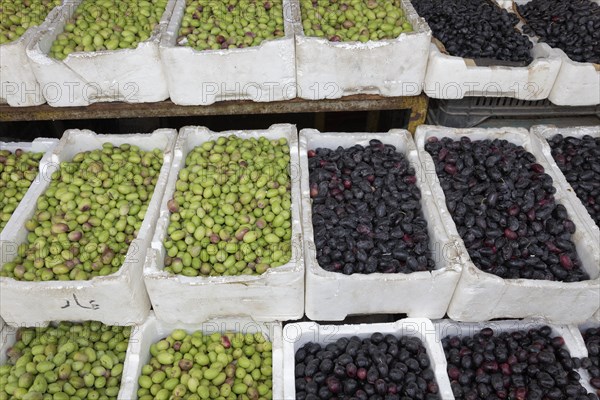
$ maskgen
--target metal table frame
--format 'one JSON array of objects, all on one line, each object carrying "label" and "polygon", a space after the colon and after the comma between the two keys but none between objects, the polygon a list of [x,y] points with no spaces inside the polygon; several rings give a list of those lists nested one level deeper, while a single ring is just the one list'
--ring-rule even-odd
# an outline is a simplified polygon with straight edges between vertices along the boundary
[{"label": "metal table frame", "polygon": [[395,110],[411,110],[408,130],[414,134],[417,126],[424,123],[427,115],[428,103],[428,97],[423,94],[418,96],[396,97],[383,97],[375,95],[359,95],[349,96],[338,99],[330,99],[317,101],[300,99],[265,103],[260,103],[249,101],[236,101],[220,102],[207,106],[180,106],[168,101],[153,103],[142,103],[132,104],[119,102],[113,103],[98,103],[85,107],[52,107],[48,105],[29,107],[10,107],[5,104],[0,105],[0,121],[29,121],[136,118],[202,116],[225,115],[266,114],[354,111]]}]

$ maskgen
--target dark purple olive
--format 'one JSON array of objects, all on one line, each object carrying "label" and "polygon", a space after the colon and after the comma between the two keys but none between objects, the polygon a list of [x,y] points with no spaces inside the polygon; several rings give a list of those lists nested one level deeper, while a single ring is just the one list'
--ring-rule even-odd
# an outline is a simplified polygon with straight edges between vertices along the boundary
[{"label": "dark purple olive", "polygon": [[544,171],[545,171],[543,166],[537,163],[532,163],[530,167],[532,171],[539,174],[544,173]]},{"label": "dark purple olive", "polygon": [[362,381],[366,380],[367,374],[367,370],[364,368],[359,368],[357,369],[357,373],[356,375],[358,379]]},{"label": "dark purple olive", "polygon": [[445,172],[451,175],[455,175],[457,173],[457,169],[456,165],[450,164],[445,164],[444,169]]},{"label": "dark purple olive", "polygon": [[337,378],[333,376],[329,376],[326,381],[327,385],[327,388],[331,393],[336,394],[341,392],[342,388],[341,384],[338,378]]},{"label": "dark purple olive", "polygon": [[458,380],[461,374],[460,369],[455,367],[449,367],[448,370],[448,374],[451,380]]},{"label": "dark purple olive", "polygon": [[353,378],[357,376],[357,366],[352,363],[347,363],[346,366],[345,371],[347,376],[351,378]]}]

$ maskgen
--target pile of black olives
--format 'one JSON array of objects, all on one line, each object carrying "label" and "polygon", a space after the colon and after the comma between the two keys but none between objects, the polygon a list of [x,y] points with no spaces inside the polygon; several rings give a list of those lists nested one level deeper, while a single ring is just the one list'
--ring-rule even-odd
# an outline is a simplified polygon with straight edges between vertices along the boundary
[{"label": "pile of black olives", "polygon": [[588,359],[582,359],[582,367],[587,369],[590,376],[590,383],[593,388],[597,390],[597,395],[600,396],[600,327],[595,328],[588,328],[583,334],[584,339],[588,353]]},{"label": "pile of black olives", "polygon": [[472,141],[465,136],[458,139],[429,137],[424,149],[432,156],[448,208],[473,262],[479,269],[506,279],[531,279],[572,282],[590,279],[581,264],[571,237],[576,228],[563,204],[557,204],[554,197],[555,190],[552,179],[536,161],[535,157],[522,147],[501,139]]},{"label": "pile of black olives", "polygon": [[417,13],[427,21],[435,38],[442,42],[450,55],[466,58],[483,59],[491,59],[529,64],[532,60],[530,52],[532,44],[527,37],[519,33],[515,28],[519,21],[515,15],[495,5],[492,1],[484,0],[415,0],[413,3]]},{"label": "pile of black olives", "polygon": [[341,399],[366,400],[441,400],[438,386],[425,348],[420,339],[413,337],[396,337],[390,334],[374,333],[370,338],[362,339],[358,337],[342,338],[323,347],[319,344],[310,342],[298,349],[295,355],[296,400]]},{"label": "pile of black olives", "polygon": [[406,273],[433,270],[436,265],[430,255],[427,225],[420,206],[421,193],[416,184],[415,171],[403,154],[397,152],[394,146],[384,144],[378,140],[371,140],[368,146],[357,145],[346,149],[339,147],[335,150],[323,148],[308,151],[310,194],[312,201],[312,218],[318,263],[324,270],[349,274],[358,273],[367,274],[376,272],[387,273]]},{"label": "pile of black olives", "polygon": [[596,224],[600,227],[600,137],[594,137],[586,135],[581,138],[571,137],[563,137],[561,134],[553,136],[548,142],[552,150],[552,156],[579,198]]},{"label": "pile of black olives", "polygon": [[572,60],[580,62],[600,63],[600,6],[589,0],[571,0],[567,1],[557,0],[534,0],[523,5],[518,6],[518,10],[527,23],[522,30],[527,34],[534,34],[549,45],[563,50]]},{"label": "pile of black olives", "polygon": [[581,366],[581,360],[572,357],[564,345],[564,340],[561,336],[551,337],[552,330],[548,325],[540,328],[495,334],[492,328],[484,328],[472,337],[447,337],[441,340],[448,363],[447,372],[451,382],[451,387],[456,400],[499,400],[503,399],[528,400],[598,400],[597,396],[588,393],[580,382],[580,375],[574,370]]}]

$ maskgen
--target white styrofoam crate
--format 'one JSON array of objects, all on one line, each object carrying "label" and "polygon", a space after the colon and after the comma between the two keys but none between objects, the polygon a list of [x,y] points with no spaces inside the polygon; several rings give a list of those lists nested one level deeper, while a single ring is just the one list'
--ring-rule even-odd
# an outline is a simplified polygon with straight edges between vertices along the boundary
[{"label": "white styrofoam crate", "polygon": [[[541,327],[547,325],[552,329],[551,337],[562,336],[565,342],[565,347],[573,357],[581,358],[586,356],[587,352],[580,336],[574,335],[571,327],[564,325],[553,325],[542,319],[510,320],[504,320],[468,323],[445,319],[433,322],[436,339],[442,352],[442,356],[444,361],[443,370],[447,372],[447,363],[440,340],[448,336],[472,337],[482,329],[488,327],[494,329],[494,335],[504,332],[511,332],[522,331],[526,332],[531,329],[536,329]],[[587,378],[587,371],[580,369],[575,370],[580,374],[580,384],[590,393],[594,393]],[[444,400],[454,400],[455,398],[451,390],[449,397],[443,397]],[[446,373],[446,378],[450,384],[449,378]]]},{"label": "white styrofoam crate", "polygon": [[596,243],[600,243],[600,228],[596,224],[581,201],[577,196],[571,185],[568,182],[553,158],[549,144],[546,141],[558,134],[568,137],[572,137],[581,138],[586,135],[594,137],[600,137],[600,126],[562,128],[545,125],[536,125],[531,128],[531,134],[539,137],[542,142],[542,152],[545,158],[548,163],[556,173],[558,183],[569,198],[572,207],[593,231],[596,236]]},{"label": "white styrofoam crate", "polygon": [[[32,184],[46,178],[47,176],[46,172],[50,159],[52,151],[58,143],[58,139],[48,138],[37,138],[32,142],[0,142],[0,150],[8,150],[12,152],[18,149],[21,149],[28,152],[41,152],[45,153],[39,162],[39,172]],[[22,200],[13,213],[13,216],[24,212],[25,204]],[[4,230],[0,229],[0,235]],[[23,198],[24,201],[27,195],[27,194]]]},{"label": "white styrofoam crate", "polygon": [[572,106],[576,106],[595,105],[600,104],[600,64],[583,63],[572,61],[561,49],[555,49],[563,59],[560,70],[553,87],[548,97],[551,102],[557,105]]},{"label": "white styrofoam crate", "polygon": [[546,99],[551,91],[561,66],[561,58],[545,43],[535,44],[531,51],[534,60],[527,66],[520,67],[498,66],[477,66],[470,60],[442,53],[434,42],[430,46],[430,51],[424,90],[429,97],[443,99],[460,99],[467,96],[502,97],[511,97],[529,101]]},{"label": "white styrofoam crate", "polygon": [[12,42],[0,45],[0,103],[8,103],[11,107],[26,106],[34,106],[43,104],[45,101],[43,93],[44,89],[38,82],[35,76],[26,54],[26,49],[34,37],[41,29],[45,29],[51,21],[55,19],[61,7],[60,5],[49,12],[45,20],[41,25],[28,28],[24,34],[18,39]]},{"label": "white styrofoam crate", "polygon": [[[306,280],[305,308],[307,316],[313,320],[328,321],[343,320],[347,315],[360,314],[405,313],[411,317],[421,317],[440,318],[444,316],[461,273],[461,268],[455,243],[449,238],[435,206],[428,183],[422,179],[418,169],[420,165],[416,149],[410,133],[404,130],[392,130],[387,133],[323,133],[310,129],[303,129],[300,134],[300,153],[302,196],[302,220],[305,237]],[[370,139],[380,139],[383,143],[394,145],[402,153],[416,170],[417,184],[422,194],[421,205],[424,216],[428,223],[429,247],[436,264],[436,270],[430,271],[390,274],[379,273],[346,275],[327,271],[320,267],[317,260],[312,221],[312,204],[310,196],[309,175],[307,151],[321,147],[334,149],[339,146],[348,147],[358,144],[367,145]]]},{"label": "white styrofoam crate", "polygon": [[[325,38],[311,37],[305,36],[299,15],[295,19],[297,88],[298,97],[311,100],[332,99],[358,94],[376,94],[387,97],[396,96],[414,96],[422,93],[431,38],[431,31],[425,20],[418,16],[409,0],[401,0],[401,4],[408,21],[413,25],[413,32],[403,33],[396,39],[362,42],[331,42]],[[294,11],[301,15],[299,0],[291,0]]]},{"label": "white styrofoam crate", "polygon": [[[7,323],[12,326],[47,325],[50,321],[65,320],[96,320],[108,324],[126,325],[143,321],[149,313],[150,303],[146,293],[142,277],[142,267],[159,212],[159,208],[165,188],[172,160],[172,153],[177,133],[171,129],[160,129],[150,134],[100,135],[88,130],[67,130],[54,150],[47,168],[47,179],[42,179],[34,183],[23,202],[22,213],[12,218],[4,229],[0,242],[0,267],[15,258],[18,246],[26,241],[27,232],[23,225],[34,213],[37,206],[37,199],[49,187],[51,174],[60,167],[60,163],[71,160],[76,153],[100,148],[105,143],[138,145],[143,151],[159,148],[164,152],[163,164],[139,234],[130,245],[125,262],[117,272],[111,275],[98,277],[85,281],[53,281],[37,282],[19,281],[6,277],[0,277],[0,313]],[[91,307],[92,300],[98,308]]]},{"label": "white styrofoam crate", "polygon": [[177,105],[208,105],[218,101],[235,100],[250,100],[258,102],[267,102],[288,100],[296,97],[296,78],[294,29],[289,12],[289,0],[283,0],[285,37],[266,41],[257,46],[240,49],[208,50],[199,51],[190,47],[177,45],[179,32],[186,7],[186,0],[177,0],[170,23],[161,40],[160,51],[171,99]]},{"label": "white styrofoam crate", "polygon": [[[533,47],[530,52],[534,60],[527,66],[520,67],[498,66],[478,66],[471,60],[442,53],[436,44],[432,42],[425,81],[424,91],[429,97],[444,99],[460,99],[467,96],[500,97],[510,97],[530,101],[546,99],[550,93],[561,67],[562,57],[545,43],[537,43],[533,40]],[[500,7],[512,12],[512,0],[494,0]]]},{"label": "white styrofoam crate", "polygon": [[314,322],[305,322],[289,324],[284,327],[283,334],[284,339],[283,343],[284,399],[289,400],[296,399],[295,384],[295,354],[297,350],[307,343],[311,342],[320,344],[324,346],[336,342],[339,338],[356,336],[362,339],[368,338],[374,333],[391,334],[397,337],[415,337],[421,340],[426,350],[439,387],[439,392],[443,400],[448,399],[452,394],[450,384],[447,376],[443,350],[436,337],[433,324],[429,319],[421,318],[407,318],[391,323],[364,324],[354,325],[320,325]]},{"label": "white styrofoam crate", "polygon": [[[572,60],[560,49],[556,48],[551,48],[562,60],[561,66],[553,86],[547,98],[553,103],[560,106],[578,106],[595,105],[600,104],[600,64],[586,63],[577,62]],[[507,0],[500,0],[505,7],[511,7],[528,3],[532,0],[513,0],[510,2]],[[596,3],[600,5],[600,0],[589,0]],[[537,41],[537,36],[532,40]]]},{"label": "white styrofoam crate", "polygon": [[0,142],[0,150],[7,150],[13,152],[18,149],[23,150],[27,152],[43,152],[45,153],[40,162],[40,170],[48,162],[52,151],[59,141],[58,139],[40,137],[35,139],[31,142]]},{"label": "white styrofoam crate", "polygon": [[105,50],[93,52],[74,52],[61,61],[53,58],[48,54],[52,44],[58,35],[64,31],[64,26],[82,0],[74,0],[62,8],[53,22],[37,33],[27,48],[27,54],[37,80],[44,89],[44,95],[49,105],[57,107],[85,106],[98,102],[122,101],[132,103],[156,102],[166,100],[169,96],[168,89],[159,53],[159,42],[171,15],[175,0],[170,0],[160,21],[154,29],[150,38],[140,44],[134,49]]},{"label": "white styrofoam crate", "polygon": [[268,340],[272,342],[273,399],[283,399],[283,343],[281,322],[257,322],[250,319],[238,319],[230,318],[200,321],[192,324],[168,323],[160,320],[152,313],[142,325],[133,328],[130,339],[130,344],[127,354],[121,387],[118,399],[123,400],[137,400],[138,382],[142,368],[151,359],[149,349],[152,344],[166,337],[176,329],[182,329],[190,333],[200,330],[207,334],[232,332],[253,333],[262,332]]},{"label": "white styrofoam crate", "polygon": [[474,140],[501,138],[522,146],[528,151],[532,153],[558,187],[556,175],[541,153],[541,141],[537,140],[524,129],[516,128],[483,129],[479,128],[467,129],[459,129],[422,125],[417,129],[416,142],[424,172],[429,183],[441,217],[451,237],[455,237],[461,250],[463,270],[448,310],[448,316],[455,320],[472,322],[500,318],[543,317],[553,323],[576,323],[588,319],[597,309],[600,299],[600,246],[596,243],[592,232],[573,210],[567,197],[559,189],[554,195],[556,202],[564,205],[577,228],[572,238],[584,269],[590,275],[590,280],[579,282],[566,283],[554,281],[522,279],[503,279],[495,275],[481,271],[472,262],[445,203],[445,195],[440,185],[432,158],[423,148],[429,136],[457,138],[467,136]]},{"label": "white styrofoam crate", "polygon": [[[265,130],[213,132],[203,127],[182,127],[175,149],[175,156],[160,208],[160,215],[149,253],[144,266],[144,280],[157,318],[167,322],[197,323],[211,318],[230,316],[246,316],[263,321],[300,319],[304,311],[304,261],[302,251],[303,242],[300,220],[300,188],[298,173],[298,140],[295,126],[287,124],[276,124]],[[265,137],[269,139],[286,138],[290,146],[291,188],[292,258],[287,264],[267,270],[264,274],[257,276],[241,275],[237,276],[193,277],[171,274],[164,271],[164,260],[166,253],[163,244],[170,221],[170,213],[167,207],[168,200],[172,198],[180,170],[185,167],[186,156],[191,150],[205,142],[229,135],[235,135],[242,138],[252,138]]]}]

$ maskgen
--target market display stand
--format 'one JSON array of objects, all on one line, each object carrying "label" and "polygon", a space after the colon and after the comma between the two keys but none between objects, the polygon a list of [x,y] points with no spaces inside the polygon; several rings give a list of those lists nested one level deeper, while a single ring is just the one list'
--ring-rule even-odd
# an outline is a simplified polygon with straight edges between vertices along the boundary
[{"label": "market display stand", "polygon": [[339,99],[307,100],[298,98],[290,100],[264,103],[248,101],[232,101],[220,102],[205,106],[179,106],[170,101],[166,101],[154,103],[139,103],[135,104],[119,102],[111,103],[98,103],[83,107],[52,107],[46,104],[32,107],[11,107],[6,104],[0,104],[0,121],[30,121],[96,119],[129,118],[174,117],[229,115],[299,113],[322,112],[392,110],[411,110],[408,126],[409,132],[414,133],[417,127],[425,122],[429,100],[426,95],[397,97],[384,97],[376,95],[361,95],[345,96]]}]

